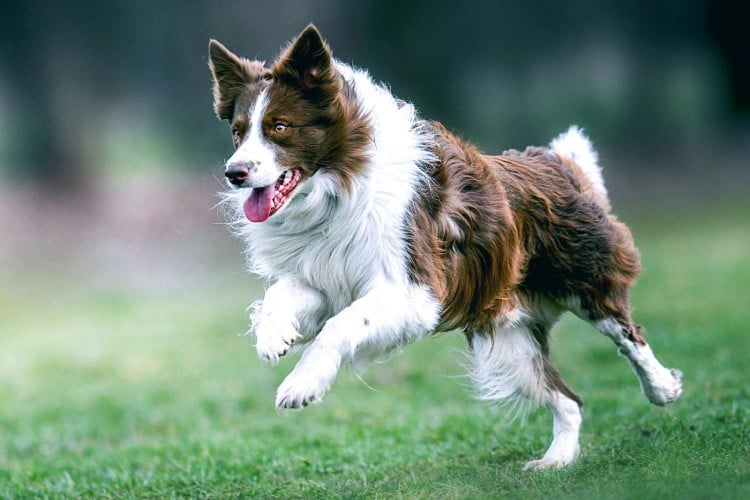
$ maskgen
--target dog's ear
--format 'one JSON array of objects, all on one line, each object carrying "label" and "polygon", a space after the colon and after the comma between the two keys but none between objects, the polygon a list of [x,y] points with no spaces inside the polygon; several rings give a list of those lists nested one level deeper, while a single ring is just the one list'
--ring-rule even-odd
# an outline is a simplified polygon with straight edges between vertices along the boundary
[{"label": "dog's ear", "polygon": [[323,89],[334,90],[330,87],[337,87],[339,80],[333,65],[332,52],[315,26],[311,23],[290,45],[282,54],[277,61],[273,70],[274,76],[280,80],[300,86],[304,90],[314,91]]},{"label": "dog's ear", "polygon": [[237,56],[216,40],[211,39],[209,43],[209,65],[213,78],[214,111],[220,120],[231,120],[233,115],[235,102],[240,93],[253,81],[249,66],[253,63]]}]

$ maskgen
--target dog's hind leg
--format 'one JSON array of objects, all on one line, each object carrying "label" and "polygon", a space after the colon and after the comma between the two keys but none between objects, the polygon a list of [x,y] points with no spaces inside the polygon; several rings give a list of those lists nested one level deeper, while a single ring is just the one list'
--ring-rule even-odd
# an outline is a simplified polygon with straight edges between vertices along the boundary
[{"label": "dog's hind leg", "polygon": [[622,311],[618,314],[593,322],[597,330],[612,339],[618,347],[619,353],[627,359],[639,380],[643,393],[651,403],[661,406],[672,402],[678,399],[682,392],[681,371],[664,367],[655,356],[651,348],[642,336],[641,327],[631,322],[629,311]]},{"label": "dog's hind leg", "polygon": [[482,333],[466,334],[470,344],[473,365],[470,375],[478,391],[479,399],[513,403],[518,407],[542,404],[548,407],[553,415],[553,441],[543,458],[526,463],[525,469],[562,467],[575,461],[579,453],[579,431],[582,419],[582,401],[564,381],[547,356],[547,339],[548,326],[535,324],[529,325],[523,324],[496,328],[492,336]]},{"label": "dog's hind leg", "polygon": [[678,370],[664,367],[655,356],[642,334],[642,327],[633,322],[630,309],[629,290],[628,286],[614,286],[607,295],[597,296],[585,296],[570,302],[576,304],[569,309],[583,319],[591,323],[598,331],[611,339],[617,346],[620,354],[628,360],[640,383],[643,393],[651,403],[661,406],[675,401],[682,393],[682,373]]}]

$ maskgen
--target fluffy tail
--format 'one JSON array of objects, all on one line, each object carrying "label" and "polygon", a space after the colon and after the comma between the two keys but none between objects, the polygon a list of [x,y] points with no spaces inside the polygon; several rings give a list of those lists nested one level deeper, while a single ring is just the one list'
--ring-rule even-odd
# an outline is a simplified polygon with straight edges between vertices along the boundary
[{"label": "fluffy tail", "polygon": [[601,169],[598,163],[598,155],[589,139],[580,127],[573,125],[565,132],[556,137],[550,144],[550,148],[559,155],[573,160],[578,166],[586,182],[582,182],[582,191],[592,197],[605,209],[609,210],[610,204]]}]

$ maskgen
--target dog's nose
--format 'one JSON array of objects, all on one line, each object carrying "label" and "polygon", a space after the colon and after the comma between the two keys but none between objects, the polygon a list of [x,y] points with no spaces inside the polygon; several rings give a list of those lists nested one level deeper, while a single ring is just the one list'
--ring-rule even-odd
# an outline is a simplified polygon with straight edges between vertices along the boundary
[{"label": "dog's nose", "polygon": [[238,186],[242,185],[247,179],[249,175],[251,165],[247,163],[235,163],[226,166],[225,175],[231,184]]}]

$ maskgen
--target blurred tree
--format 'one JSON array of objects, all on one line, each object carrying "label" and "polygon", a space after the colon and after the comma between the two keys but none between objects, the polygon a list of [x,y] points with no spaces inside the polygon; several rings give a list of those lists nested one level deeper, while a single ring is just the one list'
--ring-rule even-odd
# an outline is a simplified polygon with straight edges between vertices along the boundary
[{"label": "blurred tree", "polygon": [[731,0],[712,0],[710,4],[708,21],[711,33],[719,46],[723,56],[723,60],[728,72],[732,100],[730,104],[731,111],[746,114],[750,113],[750,63],[748,57],[748,49],[750,49],[750,31],[747,26],[750,21],[750,2]]},{"label": "blurred tree", "polygon": [[13,104],[10,108],[15,117],[14,124],[21,132],[17,135],[20,139],[15,146],[16,166],[22,169],[14,174],[38,180],[41,185],[54,186],[55,190],[65,191],[82,185],[83,169],[78,140],[65,117],[60,112],[63,89],[59,87],[60,79],[55,69],[60,66],[55,59],[56,55],[66,51],[70,38],[59,35],[59,23],[53,22],[64,8],[65,2],[9,2],[3,6],[3,14],[0,18],[0,29],[3,51],[1,56],[7,70],[5,76],[10,82],[10,88]]}]

